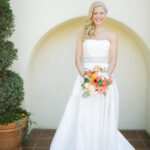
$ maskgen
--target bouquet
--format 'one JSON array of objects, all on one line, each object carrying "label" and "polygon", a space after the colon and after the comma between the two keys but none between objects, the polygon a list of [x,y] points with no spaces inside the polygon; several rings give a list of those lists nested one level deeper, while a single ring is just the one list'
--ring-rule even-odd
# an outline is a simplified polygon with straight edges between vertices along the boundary
[{"label": "bouquet", "polygon": [[83,76],[84,78],[83,83],[81,85],[83,89],[82,97],[87,97],[91,95],[104,94],[102,95],[106,96],[106,93],[109,88],[109,85],[112,84],[113,84],[113,79],[111,76],[110,78],[107,72],[106,72],[105,68],[103,68],[99,66],[95,66],[92,70],[85,69],[84,72]]}]

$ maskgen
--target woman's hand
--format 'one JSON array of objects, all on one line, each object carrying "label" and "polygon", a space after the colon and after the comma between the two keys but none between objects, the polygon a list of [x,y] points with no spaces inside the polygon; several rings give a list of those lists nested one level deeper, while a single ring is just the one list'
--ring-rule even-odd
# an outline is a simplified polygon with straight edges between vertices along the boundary
[{"label": "woman's hand", "polygon": [[82,70],[80,75],[84,78],[84,70],[83,72]]},{"label": "woman's hand", "polygon": [[108,73],[108,71],[105,72],[107,73],[110,78],[111,76],[112,75]]}]

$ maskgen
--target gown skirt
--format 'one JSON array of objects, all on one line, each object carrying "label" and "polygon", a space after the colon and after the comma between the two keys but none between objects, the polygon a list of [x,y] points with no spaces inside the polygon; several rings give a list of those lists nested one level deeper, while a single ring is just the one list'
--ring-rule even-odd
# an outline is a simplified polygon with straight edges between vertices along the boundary
[{"label": "gown skirt", "polygon": [[87,98],[82,98],[82,89],[81,84],[83,81],[83,76],[82,78],[78,72],[68,101],[66,107],[56,131],[50,146],[50,150],[135,150],[134,148],[127,140],[118,129],[119,107],[119,93],[115,77],[112,73],[113,80],[113,84],[108,86],[110,87],[107,92],[106,97],[102,94],[99,94],[94,96],[90,96]]}]

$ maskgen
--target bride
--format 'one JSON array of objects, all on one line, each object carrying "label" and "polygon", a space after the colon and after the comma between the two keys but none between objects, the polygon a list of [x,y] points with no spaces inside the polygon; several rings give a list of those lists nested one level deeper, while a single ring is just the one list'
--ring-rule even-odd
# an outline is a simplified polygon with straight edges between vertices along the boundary
[{"label": "bride", "polygon": [[[118,110],[119,96],[118,89],[115,77],[113,73],[117,62],[118,46],[118,37],[116,33],[106,30],[103,25],[107,15],[107,7],[103,2],[99,1],[95,1],[91,5],[87,19],[83,28],[78,34],[77,39],[75,57],[75,62],[78,72],[71,94],[66,107],[56,131],[50,146],[50,150],[135,150],[134,148],[121,133],[118,129]],[[97,95],[91,95],[88,97],[82,97],[82,89],[81,85],[84,80],[84,69],[91,69],[98,64],[101,68],[106,68],[106,72],[109,77],[113,77],[113,84],[110,84],[105,96],[100,93]]]}]

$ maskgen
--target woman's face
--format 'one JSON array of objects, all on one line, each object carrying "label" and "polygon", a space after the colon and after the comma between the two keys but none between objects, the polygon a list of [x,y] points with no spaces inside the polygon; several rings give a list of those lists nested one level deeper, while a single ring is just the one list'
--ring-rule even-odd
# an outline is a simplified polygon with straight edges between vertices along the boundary
[{"label": "woman's face", "polygon": [[92,19],[94,23],[94,24],[98,25],[103,23],[106,16],[106,13],[104,8],[100,6],[96,7],[95,7],[93,11]]}]

